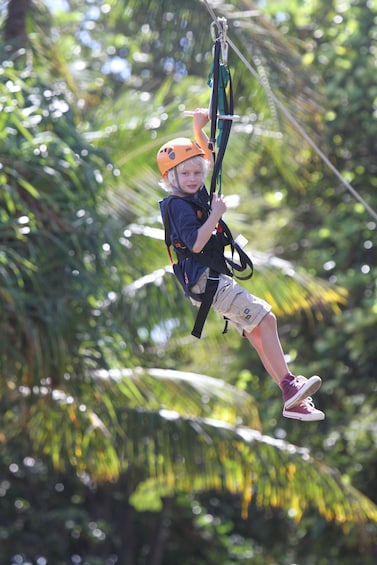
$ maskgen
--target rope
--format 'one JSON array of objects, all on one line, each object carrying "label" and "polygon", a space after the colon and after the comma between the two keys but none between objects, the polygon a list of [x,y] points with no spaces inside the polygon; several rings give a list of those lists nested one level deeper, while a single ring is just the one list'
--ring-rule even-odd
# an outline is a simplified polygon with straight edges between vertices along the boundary
[{"label": "rope", "polygon": [[[268,85],[262,81],[257,72],[246,58],[230,39],[227,36],[227,41],[229,45],[246,67],[256,79],[276,105],[283,113],[288,120],[313,149],[321,159],[348,190],[352,194],[354,198],[360,202],[373,218],[373,219],[377,221],[377,213],[365,200],[338,170],[324,153],[280,101]],[[221,31],[221,27],[213,10],[209,5],[207,0],[202,0],[216,25]]]}]

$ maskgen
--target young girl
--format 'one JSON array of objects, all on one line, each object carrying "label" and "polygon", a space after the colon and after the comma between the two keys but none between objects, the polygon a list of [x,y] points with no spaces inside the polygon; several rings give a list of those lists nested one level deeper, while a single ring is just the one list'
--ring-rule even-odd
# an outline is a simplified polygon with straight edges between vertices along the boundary
[{"label": "young girl", "polygon": [[172,194],[159,203],[166,230],[169,224],[169,242],[174,248],[177,258],[175,271],[187,295],[195,305],[200,306],[200,296],[205,292],[207,281],[216,272],[217,287],[212,300],[212,306],[215,311],[228,320],[250,343],[256,350],[266,370],[281,389],[284,403],[283,415],[288,418],[308,421],[323,420],[326,414],[315,408],[311,397],[321,386],[320,376],[313,376],[308,379],[302,376],[294,376],[290,371],[286,362],[278,334],[276,317],[271,311],[271,307],[266,301],[249,293],[232,278],[219,254],[221,245],[217,245],[219,234],[215,231],[220,219],[226,211],[226,204],[222,195],[213,194],[212,201],[203,183],[212,163],[212,154],[208,147],[208,138],[203,129],[209,120],[207,110],[199,109],[194,112],[193,120],[195,141],[185,138],[174,139],[161,147],[157,155],[157,162],[162,178],[162,186]]}]

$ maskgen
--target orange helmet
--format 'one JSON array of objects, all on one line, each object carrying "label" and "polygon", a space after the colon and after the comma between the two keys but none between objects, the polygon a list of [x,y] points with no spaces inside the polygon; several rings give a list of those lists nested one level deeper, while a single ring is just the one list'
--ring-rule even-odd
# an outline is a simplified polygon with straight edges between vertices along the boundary
[{"label": "orange helmet", "polygon": [[165,176],[168,171],[183,162],[195,156],[205,156],[205,153],[197,143],[187,138],[176,138],[164,144],[159,150],[157,154],[157,164],[162,176]]}]

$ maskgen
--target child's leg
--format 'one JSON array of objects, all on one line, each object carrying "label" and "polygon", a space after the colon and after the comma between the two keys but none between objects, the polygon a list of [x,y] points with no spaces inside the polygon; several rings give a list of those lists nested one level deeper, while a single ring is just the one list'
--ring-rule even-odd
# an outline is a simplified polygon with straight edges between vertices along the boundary
[{"label": "child's leg", "polygon": [[257,327],[250,332],[244,332],[245,336],[251,344],[256,350],[266,370],[279,385],[285,376],[290,373],[288,366],[286,362],[278,334],[276,317],[272,312],[268,312]]},{"label": "child's leg", "polygon": [[284,403],[284,415],[290,418],[312,420],[323,419],[324,414],[307,403],[305,399],[318,390],[321,384],[321,378],[315,375],[307,379],[302,376],[293,377],[286,362],[278,334],[276,317],[271,311],[271,306],[263,300],[251,294],[229,277],[221,275],[218,289],[213,302],[213,308],[220,314],[226,317],[250,343],[256,350],[266,370],[281,389]]},{"label": "child's leg", "polygon": [[313,393],[317,391],[321,383],[320,377],[312,376],[309,380],[301,376],[297,377],[293,377],[290,372],[286,363],[278,334],[276,316],[269,311],[264,317],[257,327],[249,332],[244,332],[245,336],[251,344],[257,351],[264,366],[267,371],[279,386],[281,388],[284,402],[284,409],[283,413],[285,417],[306,420],[320,420],[324,418],[324,413],[316,409],[311,400],[307,398]]}]

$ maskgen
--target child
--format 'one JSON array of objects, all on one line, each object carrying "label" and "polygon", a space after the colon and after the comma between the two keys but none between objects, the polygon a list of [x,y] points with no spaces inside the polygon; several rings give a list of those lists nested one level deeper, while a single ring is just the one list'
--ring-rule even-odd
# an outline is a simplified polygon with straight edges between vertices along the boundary
[{"label": "child", "polygon": [[214,233],[219,221],[227,209],[223,196],[214,193],[211,203],[204,182],[212,161],[212,154],[208,146],[208,138],[203,129],[209,120],[207,111],[199,108],[194,112],[193,121],[195,142],[185,138],[177,138],[163,145],[157,153],[157,162],[162,178],[162,186],[172,194],[161,201],[160,206],[166,230],[169,223],[170,243],[174,248],[178,261],[179,273],[174,269],[188,296],[196,306],[200,305],[199,297],[204,293],[210,272],[218,265],[217,272],[218,285],[212,301],[213,309],[228,320],[250,343],[256,350],[266,370],[281,389],[284,403],[283,415],[288,418],[308,421],[323,420],[326,414],[316,409],[310,396],[316,392],[322,384],[319,376],[313,376],[308,379],[302,376],[293,376],[287,365],[278,335],[276,318],[267,302],[249,293],[231,277],[218,256],[214,265],[213,261],[215,254],[219,255],[218,234]]}]

